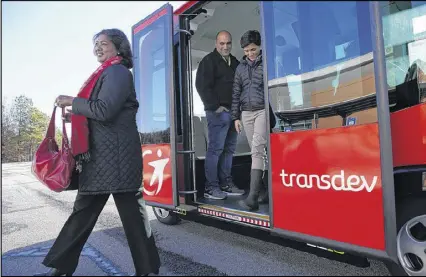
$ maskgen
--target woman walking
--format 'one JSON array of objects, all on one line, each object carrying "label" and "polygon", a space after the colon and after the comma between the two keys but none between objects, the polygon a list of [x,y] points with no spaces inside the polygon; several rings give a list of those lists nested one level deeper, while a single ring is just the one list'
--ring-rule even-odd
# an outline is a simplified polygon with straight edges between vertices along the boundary
[{"label": "woman walking", "polygon": [[106,29],[95,35],[93,39],[94,47],[92,51],[101,65],[89,78],[81,89],[77,97],[60,95],[56,100],[56,105],[63,107],[72,107],[71,113],[67,114],[67,118],[71,117],[72,133],[71,141],[73,154],[80,172],[78,180],[78,192],[72,213],[66,222],[54,244],[42,263],[51,269],[45,276],[72,275],[76,269],[81,252],[97,221],[98,217],[111,194],[113,195],[127,238],[137,275],[142,276],[153,273],[158,274],[160,261],[153,234],[150,227],[142,194],[142,157],[140,140],[135,117],[139,105],[137,99],[130,70],[133,66],[130,43],[122,31],[115,29]]}]

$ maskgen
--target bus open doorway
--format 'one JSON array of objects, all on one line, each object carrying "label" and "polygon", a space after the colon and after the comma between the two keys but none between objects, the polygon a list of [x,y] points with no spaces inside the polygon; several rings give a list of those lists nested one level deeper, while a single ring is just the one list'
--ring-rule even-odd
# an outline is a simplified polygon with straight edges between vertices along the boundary
[{"label": "bus open doorway", "polygon": [[253,1],[244,2],[224,1],[213,1],[204,5],[198,15],[192,18],[189,22],[190,31],[193,33],[190,39],[191,80],[192,98],[193,145],[195,164],[194,171],[195,187],[197,194],[194,200],[199,212],[207,214],[212,214],[224,217],[242,217],[242,220],[265,227],[269,226],[269,217],[270,211],[268,203],[260,204],[259,209],[252,212],[244,211],[238,204],[238,200],[246,198],[249,190],[251,163],[251,157],[250,148],[244,131],[238,135],[236,151],[233,160],[232,175],[234,184],[239,188],[245,190],[245,194],[241,196],[230,195],[224,200],[216,200],[204,198],[204,192],[206,180],[204,168],[208,143],[208,134],[207,121],[204,106],[195,85],[197,69],[201,60],[215,48],[215,41],[217,33],[222,30],[226,30],[232,34],[232,48],[231,53],[240,61],[244,54],[239,42],[242,35],[248,30],[261,30],[259,10],[259,2]]}]

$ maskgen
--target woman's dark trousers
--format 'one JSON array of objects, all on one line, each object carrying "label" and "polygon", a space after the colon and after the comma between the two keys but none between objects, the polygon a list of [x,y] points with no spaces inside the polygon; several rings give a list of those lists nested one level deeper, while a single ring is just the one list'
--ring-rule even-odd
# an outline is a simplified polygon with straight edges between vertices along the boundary
[{"label": "woman's dark trousers", "polygon": [[[96,223],[99,216],[109,197],[109,194],[93,195],[82,195],[78,194],[75,201],[73,211],[66,222],[54,244],[45,258],[43,262],[45,266],[58,269],[61,272],[71,274],[76,270],[81,252]],[[158,274],[160,263],[159,255],[156,247],[154,237],[149,226],[145,206],[140,193],[132,192],[128,193],[118,193],[113,195],[124,229],[128,242],[136,271],[136,275],[145,275],[150,273],[154,273]]]}]

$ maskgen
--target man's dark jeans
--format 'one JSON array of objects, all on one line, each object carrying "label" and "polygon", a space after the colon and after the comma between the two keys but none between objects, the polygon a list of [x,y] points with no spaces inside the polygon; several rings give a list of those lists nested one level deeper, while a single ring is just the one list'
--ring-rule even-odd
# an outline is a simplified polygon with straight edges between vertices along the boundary
[{"label": "man's dark jeans", "polygon": [[235,129],[230,112],[225,111],[218,113],[214,111],[206,111],[206,115],[208,126],[208,145],[205,162],[205,173],[207,181],[207,186],[213,186],[218,187],[219,183],[225,185],[232,180],[231,172],[232,166],[233,155],[236,149],[237,139],[238,134]]}]

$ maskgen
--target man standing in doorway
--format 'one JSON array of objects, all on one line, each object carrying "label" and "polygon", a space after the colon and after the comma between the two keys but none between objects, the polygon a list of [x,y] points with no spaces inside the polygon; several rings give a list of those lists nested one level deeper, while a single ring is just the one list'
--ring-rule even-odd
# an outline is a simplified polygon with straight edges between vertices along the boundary
[{"label": "man standing in doorway", "polygon": [[228,194],[241,195],[245,192],[239,189],[234,185],[231,174],[233,154],[235,153],[238,133],[236,131],[231,116],[230,111],[232,103],[232,95],[235,70],[240,62],[230,53],[232,48],[232,39],[231,34],[227,31],[223,30],[218,33],[216,37],[216,48],[210,53],[203,58],[199,65],[196,76],[196,88],[204,105],[208,127],[208,147],[205,162],[205,167],[206,183],[204,197],[214,199],[225,199]]}]

